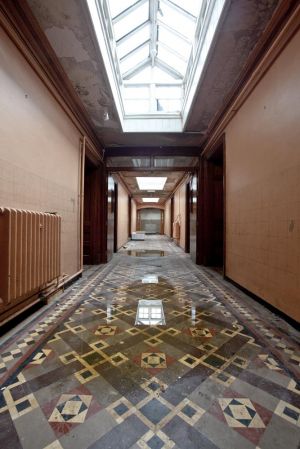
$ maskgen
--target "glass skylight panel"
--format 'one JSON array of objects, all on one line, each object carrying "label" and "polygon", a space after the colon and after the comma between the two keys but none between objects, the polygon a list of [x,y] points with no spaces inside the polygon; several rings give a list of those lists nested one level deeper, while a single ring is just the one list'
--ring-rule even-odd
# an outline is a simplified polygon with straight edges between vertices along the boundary
[{"label": "glass skylight panel", "polygon": [[151,112],[150,106],[151,106],[149,97],[148,99],[136,100],[138,99],[130,100],[125,100],[124,105],[125,113],[128,114],[146,114]]},{"label": "glass skylight panel", "polygon": [[156,98],[173,99],[180,99],[182,96],[182,90],[181,86],[157,86],[155,92]]},{"label": "glass skylight panel", "polygon": [[157,111],[159,112],[163,112],[167,113],[172,112],[180,112],[182,107],[182,102],[181,100],[167,99],[157,99]]},{"label": "glass skylight panel", "polygon": [[[100,49],[103,54],[119,115],[123,118],[122,127],[129,132],[134,122],[139,123],[137,130],[141,130],[140,123],[150,115],[160,114],[161,123],[165,125],[169,122],[168,129],[180,128],[180,119],[185,123],[195,90],[203,68],[205,59],[226,0],[87,0]],[[164,89],[168,85],[177,89],[173,90]],[[202,56],[197,61],[198,49]],[[139,86],[147,89],[136,90]],[[194,46],[193,59],[191,53]],[[161,130],[165,129],[161,124]],[[195,36],[197,26],[197,36]]]},{"label": "glass skylight panel", "polygon": [[176,71],[183,76],[185,72],[187,63],[180,58],[176,56],[176,55],[165,48],[163,46],[159,45],[158,49],[158,53],[157,55],[160,61],[166,61],[167,64]]},{"label": "glass skylight panel", "polygon": [[160,198],[142,198],[142,201],[145,203],[158,203],[159,199]]},{"label": "glass skylight panel", "polygon": [[124,98],[131,99],[136,99],[149,98],[149,86],[145,86],[141,85],[143,86],[129,86],[124,88]]},{"label": "glass skylight panel", "polygon": [[172,2],[196,17],[199,15],[200,9],[203,2],[203,0],[172,0]]},{"label": "glass skylight panel", "polygon": [[130,54],[120,61],[120,66],[122,74],[124,74],[128,71],[144,61],[149,57],[149,45],[145,45]]},{"label": "glass skylight panel", "polygon": [[148,2],[145,2],[122,18],[114,23],[113,25],[115,37],[117,41],[121,38],[140,25],[145,22],[149,19],[149,6]]},{"label": "glass skylight panel", "polygon": [[150,66],[147,66],[144,68],[139,72],[133,76],[129,78],[131,83],[150,83],[152,78],[152,70]]},{"label": "glass skylight panel", "polygon": [[167,177],[152,177],[148,176],[150,177],[136,177],[137,183],[140,190],[163,190],[166,182],[167,181]]},{"label": "glass skylight panel", "polygon": [[153,70],[153,74],[154,82],[157,83],[165,83],[170,84],[168,83],[173,83],[175,79],[174,78],[170,73],[168,73],[164,70],[158,67],[154,67]]},{"label": "glass skylight panel", "polygon": [[137,31],[135,32],[129,37],[123,40],[119,43],[117,43],[117,50],[119,59],[120,59],[143,43],[150,39],[150,26],[151,25],[147,24]]},{"label": "glass skylight panel", "polygon": [[176,49],[176,51],[182,55],[183,57],[188,58],[191,50],[191,44],[186,41],[162,26],[159,26],[158,39],[159,42],[162,42],[167,45],[171,48]]},{"label": "glass skylight panel", "polygon": [[128,8],[134,4],[138,0],[111,0],[107,3],[109,3],[109,6],[112,19]]},{"label": "glass skylight panel", "polygon": [[195,31],[196,22],[191,18],[179,12],[167,4],[162,2],[161,1],[160,6],[161,13],[158,14],[158,19],[170,27],[173,28],[182,34],[191,39],[192,39]]}]

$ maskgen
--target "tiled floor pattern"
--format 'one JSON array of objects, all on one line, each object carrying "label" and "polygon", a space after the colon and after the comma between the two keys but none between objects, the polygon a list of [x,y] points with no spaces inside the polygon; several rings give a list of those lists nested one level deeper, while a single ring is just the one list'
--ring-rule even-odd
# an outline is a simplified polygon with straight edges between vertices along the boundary
[{"label": "tiled floor pattern", "polygon": [[[195,266],[184,253],[166,238],[153,237],[144,242],[131,242],[107,266],[87,272],[82,280],[62,295],[60,300],[26,326],[2,341],[0,365],[2,380],[0,407],[0,447],[7,449],[84,449],[88,448],[153,449],[218,449],[297,449],[300,442],[299,334],[286,323],[221,279],[219,274]],[[162,299],[166,326],[134,326],[139,299]],[[164,257],[131,257],[125,252],[129,249],[156,249],[167,252]],[[158,275],[159,284],[142,284],[142,278],[149,274]]]}]

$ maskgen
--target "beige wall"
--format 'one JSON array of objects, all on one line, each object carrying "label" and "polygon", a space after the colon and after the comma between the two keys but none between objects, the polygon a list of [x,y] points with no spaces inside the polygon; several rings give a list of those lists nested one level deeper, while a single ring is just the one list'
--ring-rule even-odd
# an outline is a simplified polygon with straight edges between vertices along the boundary
[{"label": "beige wall", "polygon": [[298,32],[281,54],[255,89],[226,129],[226,275],[232,279],[300,322],[300,93],[300,33]]},{"label": "beige wall", "polygon": [[171,237],[171,199],[170,199],[166,202],[164,212],[164,234],[168,236],[169,237]]},{"label": "beige wall", "polygon": [[180,238],[178,242],[179,246],[183,249],[185,249],[185,237],[186,215],[186,183],[183,183],[177,190],[174,195],[174,219],[175,221],[178,215],[180,218]]},{"label": "beige wall", "polygon": [[135,232],[136,230],[137,208],[136,203],[134,199],[132,199],[131,202],[131,232]]},{"label": "beige wall", "polygon": [[0,81],[1,102],[0,121],[0,206],[26,209],[36,211],[55,211],[62,216],[62,268],[64,273],[73,274],[79,270],[79,210],[78,206],[79,182],[79,143],[80,135],[60,107],[4,32],[0,28],[0,58],[1,62]]},{"label": "beige wall", "polygon": [[128,213],[128,193],[120,182],[118,182],[118,206],[117,229],[117,248],[120,249],[128,240],[128,227],[129,221],[128,223],[129,218]]}]

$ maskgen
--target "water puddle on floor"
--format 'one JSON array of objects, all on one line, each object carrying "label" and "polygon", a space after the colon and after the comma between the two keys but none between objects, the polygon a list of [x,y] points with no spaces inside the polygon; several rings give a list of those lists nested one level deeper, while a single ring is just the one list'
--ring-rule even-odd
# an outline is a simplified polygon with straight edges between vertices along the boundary
[{"label": "water puddle on floor", "polygon": [[156,250],[128,250],[126,251],[127,255],[137,257],[162,257],[167,255],[168,254],[164,251]]},{"label": "water puddle on floor", "polygon": [[151,326],[164,325],[166,324],[163,307],[162,300],[152,299],[153,300],[142,299],[138,301],[138,305],[135,323],[135,325],[146,325]]},{"label": "water puddle on floor", "polygon": [[147,275],[142,278],[142,284],[158,284],[158,277],[157,275],[149,274],[151,275]]}]

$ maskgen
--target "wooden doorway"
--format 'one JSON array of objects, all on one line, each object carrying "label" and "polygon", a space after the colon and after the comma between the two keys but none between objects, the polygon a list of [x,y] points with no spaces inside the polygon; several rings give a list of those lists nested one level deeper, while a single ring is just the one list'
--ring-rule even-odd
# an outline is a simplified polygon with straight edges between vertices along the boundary
[{"label": "wooden doorway", "polygon": [[107,180],[107,257],[108,261],[111,259],[114,251],[115,240],[115,184],[114,180],[110,174]]},{"label": "wooden doorway", "polygon": [[170,219],[171,223],[170,224],[170,230],[171,238],[173,238],[173,231],[174,215],[174,196],[172,196],[171,200],[171,204]]},{"label": "wooden doorway", "polygon": [[200,174],[201,178],[200,183],[200,196],[199,225],[199,258],[198,263],[215,268],[224,273],[225,249],[225,226],[224,177],[225,172],[224,167],[225,153],[225,149],[224,138],[206,155],[201,158]]},{"label": "wooden doorway", "polygon": [[105,169],[102,163],[94,164],[87,156],[85,159],[84,182],[84,204],[83,227],[83,263],[87,265],[104,263],[107,259],[107,241],[106,236],[107,232],[106,221],[106,215],[107,211],[106,202],[106,174]]}]

